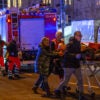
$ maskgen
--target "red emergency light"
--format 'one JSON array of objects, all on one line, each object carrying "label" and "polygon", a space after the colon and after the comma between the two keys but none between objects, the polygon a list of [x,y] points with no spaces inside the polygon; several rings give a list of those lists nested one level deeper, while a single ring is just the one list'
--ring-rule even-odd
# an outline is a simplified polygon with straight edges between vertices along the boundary
[{"label": "red emergency light", "polygon": [[10,23],[11,21],[10,17],[9,19],[8,17],[7,22]]},{"label": "red emergency light", "polygon": [[54,17],[53,20],[54,21],[58,20]]}]

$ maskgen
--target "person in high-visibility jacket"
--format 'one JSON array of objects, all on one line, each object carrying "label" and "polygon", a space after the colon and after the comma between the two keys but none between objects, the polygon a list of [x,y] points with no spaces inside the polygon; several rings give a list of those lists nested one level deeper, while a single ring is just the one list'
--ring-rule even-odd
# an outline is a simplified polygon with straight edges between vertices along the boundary
[{"label": "person in high-visibility jacket", "polygon": [[[14,79],[15,76],[15,78],[20,78],[19,74],[20,66],[20,60],[18,56],[18,44],[17,46],[18,37],[16,36],[14,36],[14,38],[9,44],[7,48],[7,50],[9,54],[8,59],[9,63],[8,68],[8,78],[10,79]],[[13,76],[13,69],[14,71],[14,77]]]},{"label": "person in high-visibility jacket", "polygon": [[64,39],[61,39],[61,43],[58,44],[58,48],[57,51],[59,52],[60,56],[63,56],[65,52],[67,46],[64,42]]},{"label": "person in high-visibility jacket", "polygon": [[52,40],[50,45],[51,47],[51,51],[58,51],[60,55],[59,56],[58,58],[52,58],[51,61],[50,70],[50,74],[53,72],[59,75],[60,80],[64,79],[63,78],[63,72],[64,74],[62,67],[61,68],[61,63],[60,59],[61,61],[60,56],[62,57],[61,53],[63,52],[59,52],[58,49],[62,43],[62,32],[58,32],[60,31],[56,32],[55,38]]}]

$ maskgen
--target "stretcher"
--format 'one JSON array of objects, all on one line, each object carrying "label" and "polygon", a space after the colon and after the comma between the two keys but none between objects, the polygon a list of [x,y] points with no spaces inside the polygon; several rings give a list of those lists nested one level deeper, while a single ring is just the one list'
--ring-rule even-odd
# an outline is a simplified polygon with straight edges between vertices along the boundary
[{"label": "stretcher", "polygon": [[94,90],[93,90],[91,85],[90,78],[93,77],[94,78],[96,82],[98,87],[100,88],[100,82],[98,78],[98,73],[100,73],[100,61],[84,61],[86,62],[82,65],[86,66],[84,68],[84,73],[85,73],[88,84],[88,91],[92,97],[93,95],[94,97],[95,93]]}]

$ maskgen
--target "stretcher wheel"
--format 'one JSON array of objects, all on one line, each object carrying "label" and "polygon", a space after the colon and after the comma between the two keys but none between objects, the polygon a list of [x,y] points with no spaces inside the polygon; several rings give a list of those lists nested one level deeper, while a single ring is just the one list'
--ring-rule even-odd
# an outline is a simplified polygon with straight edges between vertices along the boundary
[{"label": "stretcher wheel", "polygon": [[92,96],[90,97],[95,97],[95,92],[94,92],[90,94]]},{"label": "stretcher wheel", "polygon": [[76,87],[76,93],[79,93],[79,91]]},{"label": "stretcher wheel", "polygon": [[68,85],[67,90],[71,90],[71,87],[69,86]]},{"label": "stretcher wheel", "polygon": [[95,92],[90,88],[88,88],[88,91],[91,97],[94,97],[95,96]]},{"label": "stretcher wheel", "polygon": [[66,100],[66,95],[62,94],[60,96],[60,100]]},{"label": "stretcher wheel", "polygon": [[68,91],[72,90],[71,89],[71,87],[69,86],[65,86],[64,85],[63,90]]}]

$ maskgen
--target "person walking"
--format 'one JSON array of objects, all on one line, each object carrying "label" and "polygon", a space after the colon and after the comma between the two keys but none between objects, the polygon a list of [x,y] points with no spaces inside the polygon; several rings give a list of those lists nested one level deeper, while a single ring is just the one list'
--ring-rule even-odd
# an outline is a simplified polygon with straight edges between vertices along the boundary
[{"label": "person walking", "polygon": [[[8,65],[8,78],[12,80],[12,79],[16,78],[19,79],[20,78],[19,73],[21,65],[20,64],[20,60],[18,56],[18,43],[17,45],[18,37],[16,36],[14,36],[13,39],[9,44],[7,48],[7,52],[9,53],[8,60],[9,64]],[[13,70],[14,72],[14,78],[13,75]]]},{"label": "person walking", "polygon": [[83,95],[84,90],[83,87],[83,81],[81,69],[80,63],[81,55],[81,43],[82,35],[80,31],[76,31],[74,34],[74,37],[72,37],[69,39],[69,43],[67,44],[67,48],[65,53],[64,56],[62,64],[64,71],[64,77],[62,81],[58,87],[55,91],[56,96],[61,96],[59,95],[63,92],[65,92],[64,88],[67,84],[68,86],[68,83],[72,74],[74,74],[78,82],[77,82],[79,94],[79,100],[84,100]]},{"label": "person walking", "polygon": [[55,58],[51,58],[50,70],[50,74],[53,72],[59,76],[60,80],[64,79],[63,78],[63,68],[61,66],[61,59],[63,55],[61,55],[65,52],[62,52],[62,50],[58,48],[61,48],[62,44],[64,45],[63,41],[64,42],[62,39],[62,32],[58,32],[60,31],[56,32],[55,38],[52,40],[50,45],[51,51],[59,52],[59,57]]},{"label": "person walking", "polygon": [[36,57],[36,61],[35,65],[36,71],[39,75],[39,76],[36,82],[33,86],[32,91],[33,89],[34,93],[38,93],[37,90],[42,83],[42,87],[46,93],[45,96],[50,97],[51,96],[50,89],[48,83],[49,70],[50,62],[50,57],[55,56],[58,54],[56,53],[52,53],[51,54],[50,49],[49,45],[50,47],[49,40],[49,39],[45,37],[43,37],[38,49],[38,52]]}]

